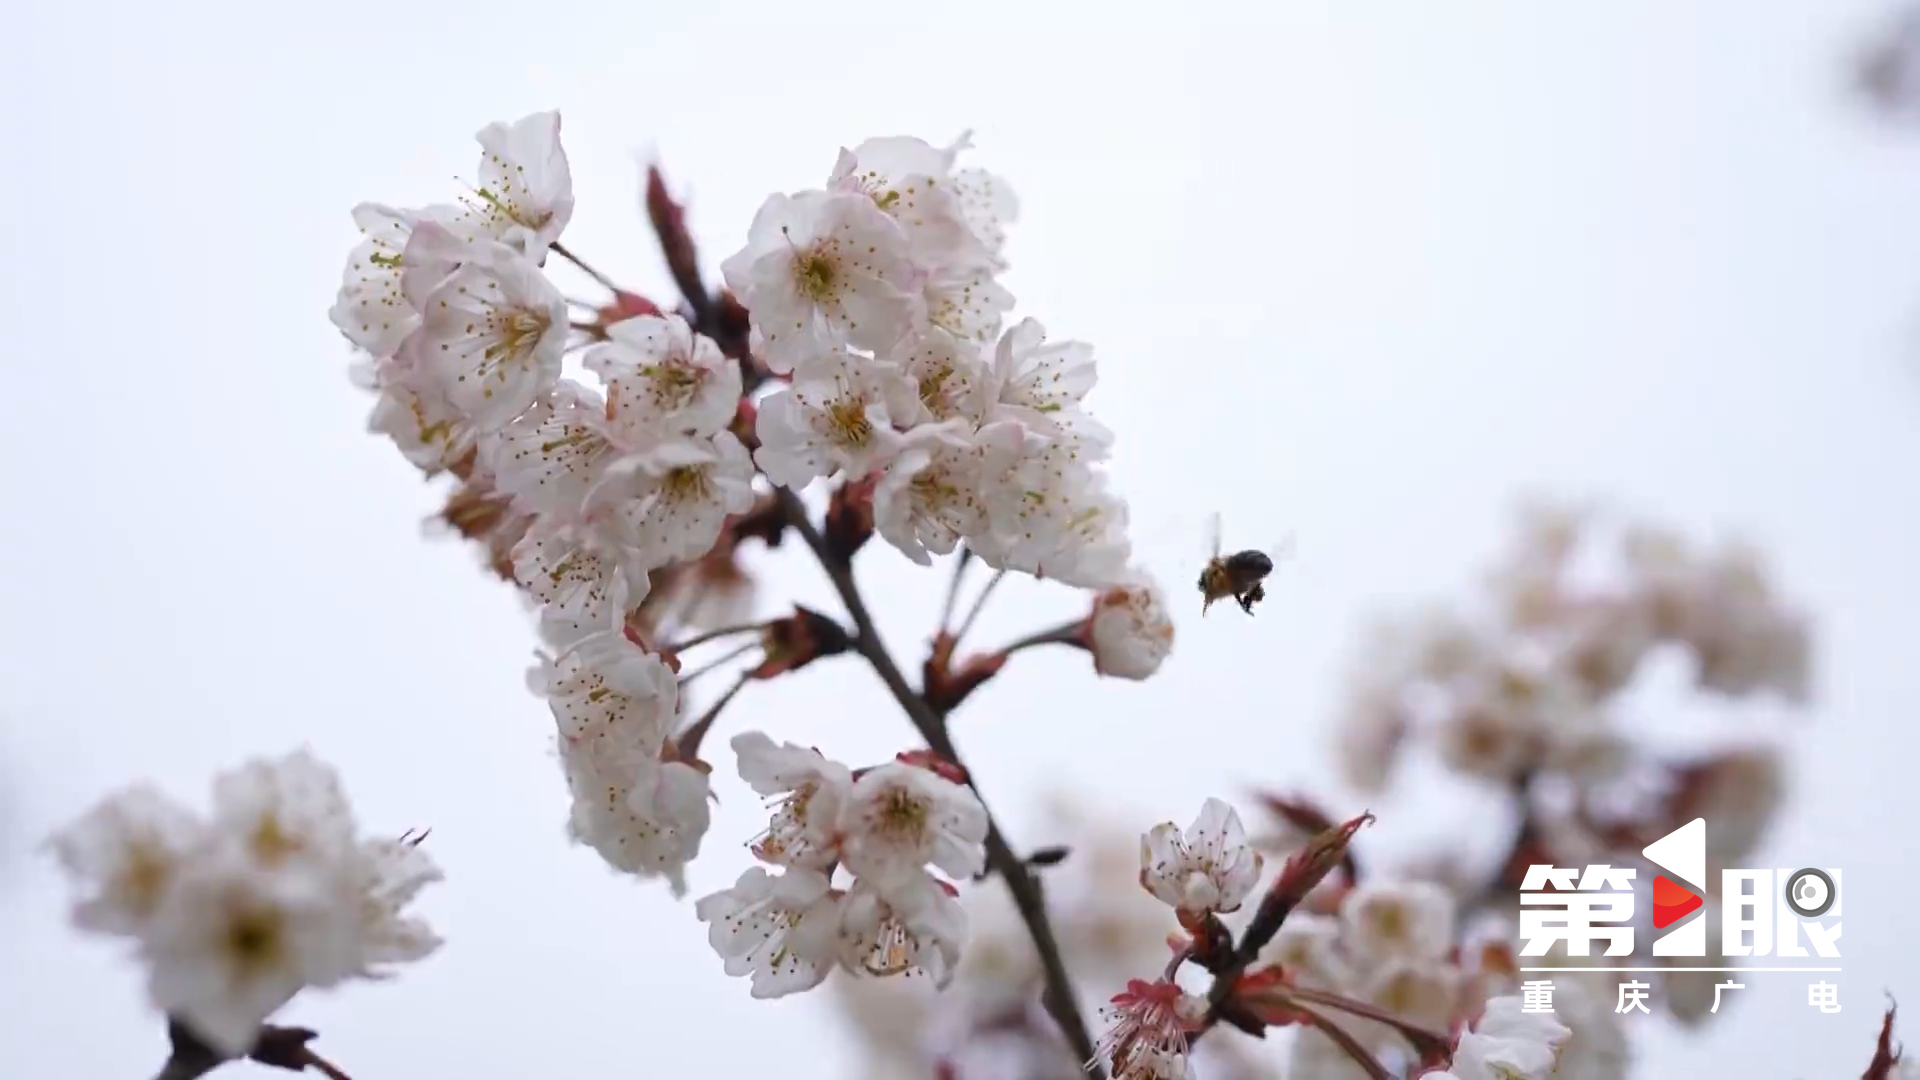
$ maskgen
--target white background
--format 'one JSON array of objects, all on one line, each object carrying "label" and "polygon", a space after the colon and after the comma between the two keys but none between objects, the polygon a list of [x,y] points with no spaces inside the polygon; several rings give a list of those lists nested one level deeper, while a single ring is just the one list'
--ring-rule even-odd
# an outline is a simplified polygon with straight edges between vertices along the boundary
[{"label": "white background", "polygon": [[[0,1075],[9,1080],[150,1076],[164,1049],[129,963],[64,929],[60,884],[32,844],[111,787],[147,775],[196,800],[215,769],[306,742],[343,769],[363,821],[386,832],[428,824],[450,879],[425,904],[450,946],[397,982],[302,1000],[292,1010],[357,1077],[848,1073],[827,1000],[757,1003],[722,973],[686,903],[615,877],[560,836],[564,799],[544,711],[521,685],[534,638],[518,603],[458,545],[420,536],[438,495],[363,427],[343,344],[326,319],[358,201],[436,202],[473,168],[472,130],[540,108],[561,108],[580,204],[566,241],[627,281],[667,292],[637,205],[638,161],[656,149],[691,210],[711,268],[737,245],[765,193],[819,184],[840,147],[872,134],[976,135],[979,161],[1011,178],[1023,201],[1010,286],[1055,335],[1093,340],[1104,362],[1093,407],[1120,434],[1116,478],[1134,502],[1139,547],[1181,601],[1177,656],[1151,684],[1096,683],[1080,654],[1024,655],[959,718],[958,738],[1018,841],[1038,791],[1066,783],[1134,808],[1141,828],[1256,781],[1315,778],[1346,655],[1364,619],[1385,608],[1461,591],[1500,542],[1514,498],[1529,490],[1601,495],[1696,531],[1752,537],[1819,619],[1820,705],[1797,729],[1796,800],[1760,865],[1844,866],[1850,895],[1840,1016],[1818,1016],[1793,977],[1756,975],[1738,1008],[1696,1039],[1639,1016],[1646,1077],[1841,1077],[1865,1067],[1884,989],[1919,1003],[1913,769],[1920,589],[1920,383],[1908,361],[1920,294],[1920,140],[1893,139],[1851,111],[1843,66],[1882,5],[1850,2],[1340,5],[703,5],[339,2],[322,5],[37,3],[15,11],[0,45],[6,135],[4,519],[0,552]],[[909,744],[873,677],[846,661],[740,697],[722,732],[756,725],[860,762]],[[1188,592],[1205,515],[1218,508],[1240,544],[1297,534],[1300,553],[1255,621],[1228,609],[1200,622]],[[876,547],[860,563],[896,649],[915,660],[945,580]],[[729,776],[695,892],[731,883],[758,808]],[[983,644],[1064,616],[1079,598],[1027,582],[1005,588],[983,625]],[[798,557],[768,563],[768,600],[828,597]]]}]

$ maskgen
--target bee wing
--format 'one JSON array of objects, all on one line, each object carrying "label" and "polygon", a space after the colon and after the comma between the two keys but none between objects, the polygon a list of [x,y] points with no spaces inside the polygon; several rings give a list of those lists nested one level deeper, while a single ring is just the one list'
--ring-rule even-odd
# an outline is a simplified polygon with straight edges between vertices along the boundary
[{"label": "bee wing", "polygon": [[1208,549],[1208,558],[1209,562],[1220,557],[1222,545],[1222,525],[1221,514],[1216,511],[1209,516],[1207,525]]}]

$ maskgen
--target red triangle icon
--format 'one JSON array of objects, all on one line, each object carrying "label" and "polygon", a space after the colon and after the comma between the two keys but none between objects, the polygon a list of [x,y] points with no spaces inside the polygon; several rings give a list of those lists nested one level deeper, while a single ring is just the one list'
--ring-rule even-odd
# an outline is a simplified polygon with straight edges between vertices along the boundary
[{"label": "red triangle icon", "polygon": [[1704,900],[1696,893],[1663,875],[1657,875],[1654,881],[1652,895],[1654,929],[1663,929],[1703,906]]}]

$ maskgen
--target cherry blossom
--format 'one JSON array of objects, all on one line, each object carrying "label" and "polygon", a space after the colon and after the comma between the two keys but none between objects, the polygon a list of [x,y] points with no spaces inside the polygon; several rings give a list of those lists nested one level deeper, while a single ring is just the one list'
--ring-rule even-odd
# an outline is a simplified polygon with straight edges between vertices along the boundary
[{"label": "cherry blossom", "polygon": [[744,872],[733,887],[704,897],[695,904],[696,917],[709,925],[709,943],[724,960],[728,976],[751,976],[753,998],[774,998],[816,987],[829,975],[838,958],[841,897],[831,892],[826,874],[800,867],[775,876],[758,866]]},{"label": "cherry blossom", "polygon": [[1245,830],[1236,811],[1225,802],[1210,797],[1191,826],[1183,833],[1172,821],[1158,825],[1141,838],[1140,884],[1154,897],[1186,914],[1229,913],[1238,909],[1258,883],[1264,858],[1248,846]]},{"label": "cherry blossom", "polygon": [[851,794],[852,776],[846,766],[822,756],[818,751],[789,743],[777,745],[762,732],[752,731],[735,736],[732,742],[742,777],[774,807],[767,833],[752,846],[756,857],[773,864],[825,869],[839,858],[837,833],[840,814]]},{"label": "cherry blossom", "polygon": [[1455,925],[1454,900],[1445,889],[1425,881],[1371,880],[1363,883],[1347,896],[1340,910],[1357,951],[1370,959],[1400,958],[1417,961],[1436,960],[1444,957],[1453,946]]},{"label": "cherry blossom", "polygon": [[986,812],[971,789],[920,767],[893,762],[868,770],[855,781],[842,817],[846,838],[844,850],[847,865],[855,874],[882,884],[919,878],[922,867],[931,864],[953,878],[966,880],[985,868],[984,842],[988,827]]},{"label": "cherry blossom", "polygon": [[[1103,1013],[1110,1023],[1099,1049],[1110,1063],[1114,1077],[1171,1075],[1165,1056],[1185,1057],[1190,1036],[1199,1031],[1206,1012],[1206,1001],[1184,992],[1178,984],[1164,980],[1150,982],[1134,978],[1122,993],[1115,995]],[[1139,1066],[1161,1071],[1135,1072]]]},{"label": "cherry blossom", "polygon": [[739,365],[723,355],[713,340],[694,332],[680,316],[626,318],[607,329],[608,340],[587,350],[582,363],[608,383],[608,420],[628,445],[641,446],[670,434],[705,436],[721,431],[734,419],[743,390]]},{"label": "cherry blossom", "polygon": [[1484,1013],[1472,1031],[1459,1037],[1449,1074],[1459,1080],[1545,1080],[1556,1073],[1560,1048],[1572,1031],[1549,1014],[1524,1013],[1519,997],[1499,997],[1488,1001]]},{"label": "cherry blossom", "polygon": [[1132,680],[1146,679],[1156,673],[1173,648],[1174,627],[1159,586],[1142,571],[1134,570],[1127,575],[1133,580],[1096,594],[1087,632],[1096,670],[1100,675]]},{"label": "cherry blossom", "polygon": [[557,517],[539,517],[510,553],[516,581],[541,603],[541,635],[554,647],[564,647],[588,635],[620,626],[626,615],[644,599],[650,587],[642,555],[621,538],[611,521]]},{"label": "cherry blossom", "polygon": [[261,1023],[306,987],[330,987],[348,979],[378,977],[391,965],[423,959],[440,944],[429,927],[405,911],[424,886],[439,879],[439,871],[414,841],[361,840],[336,773],[304,750],[280,758],[251,760],[214,778],[213,814],[203,819],[147,785],[136,786],[110,797],[53,836],[49,844],[77,889],[72,918],[84,930],[132,939],[147,970],[149,998],[156,1007],[184,1022],[209,1045],[231,1056],[251,1047]]},{"label": "cherry blossom", "polygon": [[1018,452],[1023,436],[1017,425],[1002,424],[971,432],[964,421],[918,425],[903,437],[898,453],[888,464],[874,492],[875,523],[880,535],[914,562],[931,566],[932,556],[950,554],[962,539],[981,534],[986,525],[985,507],[980,490],[984,477],[1002,468]]},{"label": "cherry blossom", "polygon": [[996,416],[1019,421],[1048,434],[1068,434],[1101,447],[1113,443],[1113,433],[1080,408],[1083,400],[1096,383],[1097,372],[1090,345],[1075,340],[1047,344],[1045,328],[1036,320],[1029,317],[1003,333],[995,349],[992,370]]},{"label": "cherry blossom", "polygon": [[643,649],[618,631],[607,631],[588,637],[557,657],[544,657],[528,676],[532,689],[548,701],[562,743],[575,746],[598,744],[633,748],[642,757],[655,757],[672,731],[679,709],[678,687],[672,669],[658,656]]},{"label": "cherry blossom", "polygon": [[70,878],[85,894],[73,907],[73,920],[79,928],[97,933],[137,936],[144,931],[181,869],[201,843],[206,827],[199,817],[150,785],[139,784],[107,799],[50,839],[49,845]]},{"label": "cherry blossom", "polygon": [[564,379],[548,394],[486,442],[484,451],[496,489],[515,498],[523,508],[540,513],[579,515],[587,495],[619,452],[610,438],[605,405],[596,391]]},{"label": "cherry blossom", "polygon": [[494,122],[475,135],[482,147],[477,186],[461,200],[467,210],[458,224],[471,235],[485,235],[508,245],[538,265],[570,221],[574,206],[570,167],[560,140],[561,119],[555,110],[532,114],[512,123]]},{"label": "cherry blossom", "polygon": [[861,878],[847,893],[841,910],[840,951],[842,964],[850,970],[880,976],[917,972],[926,973],[937,989],[944,989],[954,976],[968,932],[965,911],[941,882],[924,873],[892,882],[884,890]]},{"label": "cherry blossom", "polygon": [[[558,381],[568,327],[565,300],[539,269],[514,249],[499,243],[481,242],[468,245],[466,262],[417,298],[422,320],[402,347],[411,365],[435,379],[446,396],[481,431],[498,430],[526,410]],[[416,247],[446,235],[440,227],[424,224],[415,228],[405,256],[411,264]]]},{"label": "cherry blossom", "polygon": [[909,241],[900,226],[865,194],[816,192],[770,196],[753,219],[746,248],[722,262],[722,271],[728,285],[752,313],[754,326],[761,331],[767,364],[782,374],[845,345],[884,352],[892,349],[925,322],[925,306],[919,294],[920,278],[909,256]]},{"label": "cherry blossom", "polygon": [[698,558],[713,549],[727,516],[747,512],[754,504],[752,460],[733,433],[721,431],[708,436],[690,436],[661,441],[614,464],[592,498],[618,518],[624,543],[649,567]]},{"label": "cherry blossom", "polygon": [[758,409],[757,434],[761,446],[752,457],[773,483],[799,490],[816,478],[845,473],[856,478],[886,463],[903,445],[903,436],[893,428],[893,414],[912,410],[913,387],[900,372],[842,352],[827,353],[799,373],[793,385],[766,398]]}]

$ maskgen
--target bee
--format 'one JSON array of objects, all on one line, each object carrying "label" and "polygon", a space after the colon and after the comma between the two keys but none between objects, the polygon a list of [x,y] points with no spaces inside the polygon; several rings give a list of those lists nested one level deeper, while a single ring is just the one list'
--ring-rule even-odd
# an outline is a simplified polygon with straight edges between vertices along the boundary
[{"label": "bee", "polygon": [[1203,596],[1203,616],[1213,602],[1228,596],[1233,597],[1248,615],[1253,615],[1253,606],[1266,597],[1263,581],[1273,570],[1277,558],[1282,558],[1291,553],[1292,543],[1290,538],[1275,548],[1273,554],[1257,549],[1246,549],[1224,557],[1221,553],[1221,524],[1219,514],[1214,514],[1209,523],[1210,553],[1209,561],[1199,577],[1198,587]]}]

